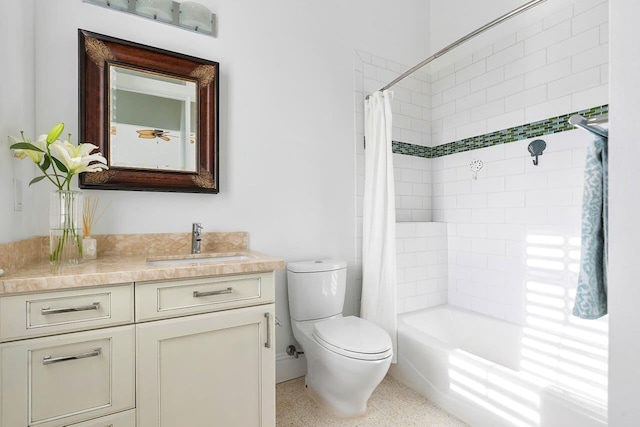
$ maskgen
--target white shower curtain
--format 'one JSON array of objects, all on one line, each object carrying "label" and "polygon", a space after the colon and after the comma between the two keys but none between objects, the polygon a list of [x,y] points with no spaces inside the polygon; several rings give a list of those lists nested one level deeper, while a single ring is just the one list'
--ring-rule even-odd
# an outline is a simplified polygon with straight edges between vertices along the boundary
[{"label": "white shower curtain", "polygon": [[385,91],[373,93],[365,103],[365,181],[363,211],[363,246],[362,250],[363,276],[361,307],[361,317],[377,324],[389,333],[393,344],[393,363],[397,360],[396,266],[395,199],[393,162],[392,153],[392,116],[390,102],[393,94]]}]

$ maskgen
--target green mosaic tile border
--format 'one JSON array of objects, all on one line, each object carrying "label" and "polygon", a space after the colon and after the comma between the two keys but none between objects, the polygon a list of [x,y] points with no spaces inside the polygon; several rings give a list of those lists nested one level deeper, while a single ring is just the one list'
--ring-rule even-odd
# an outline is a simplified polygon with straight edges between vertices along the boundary
[{"label": "green mosaic tile border", "polygon": [[419,157],[432,158],[433,147],[429,147],[396,141],[392,141],[392,152],[396,154],[401,154],[415,156]]},{"label": "green mosaic tile border", "polygon": [[435,158],[457,153],[479,149],[501,144],[567,131],[575,129],[576,128],[568,123],[568,119],[575,114],[579,114],[586,118],[596,117],[608,114],[610,108],[607,104],[542,120],[478,136],[463,139],[434,147],[427,147],[396,141],[392,141],[392,149],[393,153],[429,158]]}]

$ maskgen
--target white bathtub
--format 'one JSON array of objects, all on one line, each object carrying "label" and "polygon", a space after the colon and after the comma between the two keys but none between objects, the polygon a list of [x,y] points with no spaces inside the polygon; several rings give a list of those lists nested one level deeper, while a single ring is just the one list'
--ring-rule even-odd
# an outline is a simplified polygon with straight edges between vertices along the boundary
[{"label": "white bathtub", "polygon": [[400,315],[398,323],[398,364],[392,366],[391,374],[423,395],[436,404],[474,427],[521,426],[564,427],[602,427],[607,425],[607,411],[606,402],[592,396],[582,396],[520,369],[525,329],[515,324],[445,305]]}]

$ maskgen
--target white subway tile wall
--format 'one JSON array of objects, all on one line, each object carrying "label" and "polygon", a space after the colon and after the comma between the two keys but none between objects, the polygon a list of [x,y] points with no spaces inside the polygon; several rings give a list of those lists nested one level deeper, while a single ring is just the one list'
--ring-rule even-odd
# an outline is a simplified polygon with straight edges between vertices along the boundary
[{"label": "white subway tile wall", "polygon": [[407,222],[396,224],[397,300],[397,306],[398,314],[443,304],[447,303],[448,291],[447,237],[446,233],[447,227],[446,223],[426,222]]},{"label": "white subway tile wall", "polygon": [[393,154],[394,166],[396,205],[396,222],[406,222],[413,221],[418,222],[431,221],[431,205],[432,201],[431,174],[431,159],[424,158],[400,154]]},{"label": "white subway tile wall", "polygon": [[430,145],[434,146],[596,106],[606,104],[608,99],[608,78],[606,68],[608,60],[608,17],[606,0],[579,1],[514,34],[476,52],[457,66],[442,65],[439,69],[432,67],[435,79],[431,86],[432,114]]},{"label": "white subway tile wall", "polygon": [[[543,136],[548,146],[536,167],[526,149],[531,139],[430,159],[394,153],[398,259],[398,312],[411,311],[437,304],[447,303],[522,324],[526,324],[528,287],[532,283],[553,283],[574,294],[579,243],[584,161],[589,135],[580,130]],[[429,74],[420,71],[393,89],[393,140],[418,145],[433,146],[608,103],[608,18],[606,0],[581,0],[452,64],[430,67]],[[358,267],[361,267],[362,199],[364,185],[363,98],[390,81],[407,67],[358,50],[355,55],[355,107],[357,195],[356,239]],[[468,164],[477,158],[485,165],[474,180]],[[561,243],[533,245],[528,241],[541,236]],[[564,255],[555,260],[554,249],[558,245]],[[361,271],[356,272],[361,285]]]},{"label": "white subway tile wall", "polygon": [[[418,145],[428,146],[431,134],[431,89],[428,76],[425,72],[419,71],[403,80],[391,89],[393,96],[392,105],[393,119],[392,140]],[[360,63],[356,68],[356,92],[362,92],[362,97],[356,97],[356,103],[362,104],[365,96],[378,90],[408,69],[408,67],[373,55],[357,51],[355,61]],[[359,66],[363,71],[358,71]]]},{"label": "white subway tile wall", "polygon": [[[585,151],[591,137],[580,129],[541,137],[548,145],[540,159],[538,166],[534,166],[527,148],[532,139],[447,156],[432,166],[433,182],[443,185],[445,196],[433,198],[433,221],[446,221],[448,228],[448,303],[495,317],[524,324],[526,315],[526,283],[537,278],[528,264],[531,260],[527,252],[527,238],[532,235],[558,237],[567,240],[580,237],[581,207]],[[575,288],[576,278],[568,269],[569,257],[562,255],[559,266],[565,274],[559,279],[554,279],[554,283],[567,289]],[[483,160],[484,165],[475,181],[469,172],[468,162],[470,158]],[[553,253],[543,253],[542,260],[558,261]],[[467,167],[456,166],[467,163]]]}]

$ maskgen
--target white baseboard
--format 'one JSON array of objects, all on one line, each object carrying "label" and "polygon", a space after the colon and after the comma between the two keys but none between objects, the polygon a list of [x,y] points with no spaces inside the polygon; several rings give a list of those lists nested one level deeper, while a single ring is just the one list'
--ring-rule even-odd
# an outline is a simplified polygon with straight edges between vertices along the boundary
[{"label": "white baseboard", "polygon": [[278,353],[276,356],[276,383],[282,382],[297,378],[306,375],[306,360],[303,354],[296,358],[285,353]]}]

